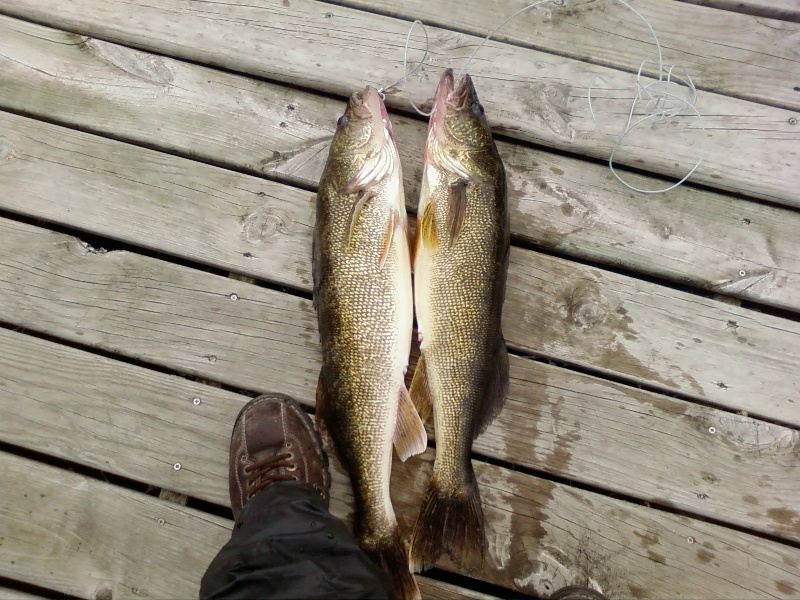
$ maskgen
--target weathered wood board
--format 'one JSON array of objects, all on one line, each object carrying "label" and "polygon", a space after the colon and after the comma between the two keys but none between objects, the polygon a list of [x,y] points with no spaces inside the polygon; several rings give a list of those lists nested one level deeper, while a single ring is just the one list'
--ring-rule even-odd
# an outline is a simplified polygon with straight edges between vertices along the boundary
[{"label": "weathered wood board", "polygon": [[[257,7],[242,0],[220,3],[165,0],[156,5],[140,0],[82,0],[66,4],[50,0],[6,0],[2,12],[84,34],[334,94],[346,96],[366,83],[381,85],[396,79],[401,70],[403,48],[409,23],[403,20],[307,0],[292,0],[288,6],[278,0]],[[529,49],[489,41],[471,67],[494,128],[509,136],[597,158],[607,158],[631,110],[633,74]],[[617,151],[618,162],[669,176],[682,177],[703,153],[704,159],[692,179],[706,185],[800,207],[797,195],[800,133],[795,112],[706,92],[697,102],[704,121],[690,117],[673,118],[630,135]],[[479,40],[473,36],[430,27],[433,42],[429,61],[405,85],[411,97],[420,103],[430,99],[443,66],[459,64]],[[595,123],[585,97],[592,82],[596,110],[607,118]],[[388,105],[409,109],[407,95],[399,92],[387,94]],[[729,149],[747,147],[748,152],[733,152]]]},{"label": "weathered wood board", "polygon": [[[800,586],[800,575],[791,567],[800,561],[798,549],[681,516],[663,513],[478,462],[475,468],[482,490],[490,554],[486,568],[470,575],[526,593],[548,594],[564,584],[593,582],[612,597],[735,597],[739,598],[790,597]],[[8,542],[0,550],[14,555],[0,562],[0,575],[26,580],[35,576],[47,586],[93,597],[100,584],[149,590],[163,588],[162,596],[183,596],[175,588],[196,589],[198,576],[227,537],[229,522],[182,506],[9,455],[0,455],[8,484],[0,492],[0,506],[9,530]],[[422,457],[395,467],[392,484],[394,504],[406,529],[428,480],[433,455],[431,450]],[[350,520],[352,506],[343,472],[335,467],[331,509],[336,514]],[[227,446],[211,449],[218,462],[227,458]],[[207,480],[206,485],[226,486],[225,480]],[[28,518],[31,510],[42,516],[38,520]],[[125,547],[137,548],[135,553],[118,552]],[[159,548],[158,552],[142,552],[141,548]],[[101,577],[81,575],[86,572],[101,573]],[[174,570],[181,576],[169,577]]]},{"label": "weathered wood board", "polygon": [[[62,592],[88,598],[197,598],[200,580],[211,560],[230,536],[231,521],[66,471],[0,452],[5,484],[0,494],[0,523],[7,535],[0,543],[0,576],[14,578]],[[490,600],[490,596],[424,577],[417,577],[424,597]],[[17,594],[7,597],[23,599],[35,597]]]},{"label": "weathered wood board", "polygon": [[[316,186],[325,159],[333,125],[343,105],[339,102],[106,44],[104,52],[134,64],[171,71],[182,94],[161,94],[159,84],[146,81],[87,52],[68,34],[7,18],[0,18],[0,105],[151,145],[160,143],[163,148],[295,183]],[[500,148],[507,169],[513,234],[523,241],[566,254],[784,308],[800,310],[800,214],[683,186],[662,197],[643,196],[627,190],[614,180],[606,167],[502,142]],[[267,185],[229,172],[205,168],[184,160],[1,113],[0,180],[17,191],[0,199],[4,207],[30,215],[134,241],[138,215],[154,211],[163,218],[185,220],[190,214],[210,228],[219,221],[221,231],[197,233],[203,243],[190,236],[167,249],[172,253],[196,249],[194,259],[211,260],[205,245],[219,246],[232,234],[237,242],[222,267],[237,270],[250,267],[246,255],[268,238],[280,255],[289,239],[276,233],[290,227],[306,228],[310,212],[303,201],[299,213],[275,195],[297,200],[304,196],[298,190]],[[415,206],[419,188],[419,165],[424,137],[424,123],[395,116],[395,126],[406,171],[406,185],[410,208]],[[656,182],[634,176],[637,186],[652,187]],[[153,247],[147,233],[133,242]],[[247,231],[239,234],[241,217],[246,219]],[[210,193],[216,197],[214,204],[204,201]],[[150,196],[160,199],[154,209]],[[105,198],[99,211],[97,197]],[[199,214],[204,208],[217,214]]]},{"label": "weathered wood board", "polygon": [[[766,104],[800,111],[800,95],[792,88],[800,76],[800,25],[687,4],[678,0],[634,0],[628,3],[644,17],[655,32],[661,46],[664,70],[676,66],[676,75],[688,74],[697,88]],[[498,30],[492,39],[635,72],[646,62],[642,72],[658,78],[658,51],[652,34],[641,18],[617,0],[566,0],[562,2],[547,2],[529,9]],[[481,36],[486,35],[524,7],[524,3],[508,0],[472,4],[465,11],[463,3],[456,0],[394,2],[389,0],[328,0],[335,4],[376,12]],[[416,36],[422,40],[421,30]]]},{"label": "weathered wood board", "polygon": [[796,23],[800,21],[800,7],[795,0],[680,0],[680,1],[696,5],[713,7],[718,9],[738,12],[744,14],[778,19],[782,19]]},{"label": "weathered wood board", "polygon": [[[316,319],[310,301],[124,251],[98,252],[70,236],[5,219],[0,221],[0,312],[9,323],[249,389],[264,389],[271,378],[291,369],[292,393],[310,388],[318,375],[312,365],[317,357]],[[800,424],[797,365],[800,360],[800,325],[794,322],[513,247],[504,318],[506,337],[511,347],[621,375],[666,390],[679,391],[778,422]]]},{"label": "weathered wood board", "polygon": [[[552,366],[512,357],[510,398],[497,419],[473,446],[476,453],[685,511],[800,541],[800,518],[794,506],[800,487],[797,431],[644,392]],[[224,482],[228,470],[223,456],[212,462],[204,449],[226,449],[232,422],[247,397],[13,332],[0,330],[0,371],[4,385],[0,408],[4,417],[0,432],[3,441],[216,503],[227,504],[227,487],[204,485],[210,476]],[[313,406],[313,387],[297,397],[307,406]],[[273,391],[286,391],[283,379],[268,382]],[[176,462],[184,466],[179,473],[172,468]]]},{"label": "weathered wood board", "polygon": [[0,600],[43,600],[42,596],[35,595],[24,592],[18,590],[0,586]]}]

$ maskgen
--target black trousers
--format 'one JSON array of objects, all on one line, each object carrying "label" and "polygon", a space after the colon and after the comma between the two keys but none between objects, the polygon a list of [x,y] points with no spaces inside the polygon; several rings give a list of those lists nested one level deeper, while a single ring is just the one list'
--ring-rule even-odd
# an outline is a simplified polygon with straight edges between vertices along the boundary
[{"label": "black trousers", "polygon": [[274,483],[247,501],[233,528],[231,539],[214,558],[202,579],[199,596],[201,600],[235,599],[320,599],[359,598],[392,599],[393,595],[387,576],[366,557],[343,522],[329,513],[319,493],[309,484],[291,481]]}]

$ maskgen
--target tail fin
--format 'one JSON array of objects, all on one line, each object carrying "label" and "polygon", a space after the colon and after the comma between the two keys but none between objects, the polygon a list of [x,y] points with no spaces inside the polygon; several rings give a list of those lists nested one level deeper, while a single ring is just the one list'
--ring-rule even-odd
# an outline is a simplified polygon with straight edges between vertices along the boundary
[{"label": "tail fin", "polygon": [[400,533],[399,527],[396,527],[390,537],[384,539],[374,545],[362,546],[365,553],[371,560],[388,574],[397,600],[421,600],[421,593],[415,578],[409,567],[408,554],[408,549]]},{"label": "tail fin", "polygon": [[411,543],[410,560],[412,571],[419,572],[431,568],[443,553],[449,555],[458,566],[467,571],[474,571],[481,568],[485,559],[486,545],[483,514],[478,486],[470,465],[469,469],[470,483],[466,486],[464,494],[456,495],[444,492],[436,479],[435,472],[430,482],[414,530]]}]

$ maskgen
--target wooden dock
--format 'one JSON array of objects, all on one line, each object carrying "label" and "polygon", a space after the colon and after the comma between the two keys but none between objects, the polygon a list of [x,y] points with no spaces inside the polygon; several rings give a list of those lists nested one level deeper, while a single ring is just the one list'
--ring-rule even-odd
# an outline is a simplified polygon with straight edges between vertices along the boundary
[{"label": "wooden dock", "polygon": [[[416,207],[426,124],[408,104],[429,102],[444,67],[460,68],[488,31],[526,4],[517,0],[225,0],[2,0],[0,12],[0,598],[196,598],[201,574],[231,531],[227,479],[228,442],[233,421],[243,402],[264,391],[288,392],[312,410],[320,361],[309,266],[315,190],[345,98],[366,84],[384,85],[401,77],[406,34],[415,18],[428,24],[429,56],[419,71],[386,93],[404,166],[409,209]],[[473,446],[486,517],[490,556],[482,572],[463,573],[447,561],[419,579],[425,598],[545,597],[564,584],[592,585],[612,598],[799,598],[800,590],[800,10],[795,0],[629,0],[658,33],[666,64],[692,76],[703,121],[685,114],[630,135],[614,156],[625,179],[642,188],[667,187],[704,158],[689,183],[661,195],[638,194],[617,182],[606,163],[630,109],[638,70],[656,77],[652,37],[636,15],[613,0],[559,0],[532,9],[500,30],[468,66],[498,138],[508,175],[513,241],[504,327],[511,354],[511,396],[499,417]],[[412,524],[434,460],[432,450],[395,468],[391,491],[404,528]],[[352,501],[345,474],[336,467],[331,510],[349,520]],[[425,40],[417,28],[409,44],[411,65],[421,59]],[[590,85],[597,119],[592,118],[586,96]]]}]

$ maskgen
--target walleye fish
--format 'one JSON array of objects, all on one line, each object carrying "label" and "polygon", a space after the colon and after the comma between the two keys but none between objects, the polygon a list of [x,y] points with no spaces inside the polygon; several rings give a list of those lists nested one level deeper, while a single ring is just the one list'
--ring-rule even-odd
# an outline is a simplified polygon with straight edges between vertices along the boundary
[{"label": "walleye fish", "polygon": [[319,188],[313,243],[314,300],[317,311],[323,363],[317,389],[317,418],[333,439],[334,447],[351,479],[355,503],[354,533],[363,551],[389,574],[398,598],[420,598],[420,592],[409,566],[407,545],[401,536],[389,494],[393,443],[401,460],[426,450],[427,434],[405,386],[404,377],[408,363],[413,325],[413,300],[407,220],[401,167],[389,117],[378,91],[371,87],[353,95],[337,126]]},{"label": "walleye fish", "polygon": [[414,571],[428,569],[444,552],[465,569],[476,569],[483,563],[486,546],[482,505],[470,458],[472,442],[500,411],[508,390],[508,356],[500,325],[509,255],[510,230],[504,168],[469,74],[455,86],[452,70],[446,70],[436,91],[425,150],[414,264],[415,302],[421,354],[409,392],[424,422],[433,412],[436,440],[436,455],[433,472],[413,533],[410,556]]}]

